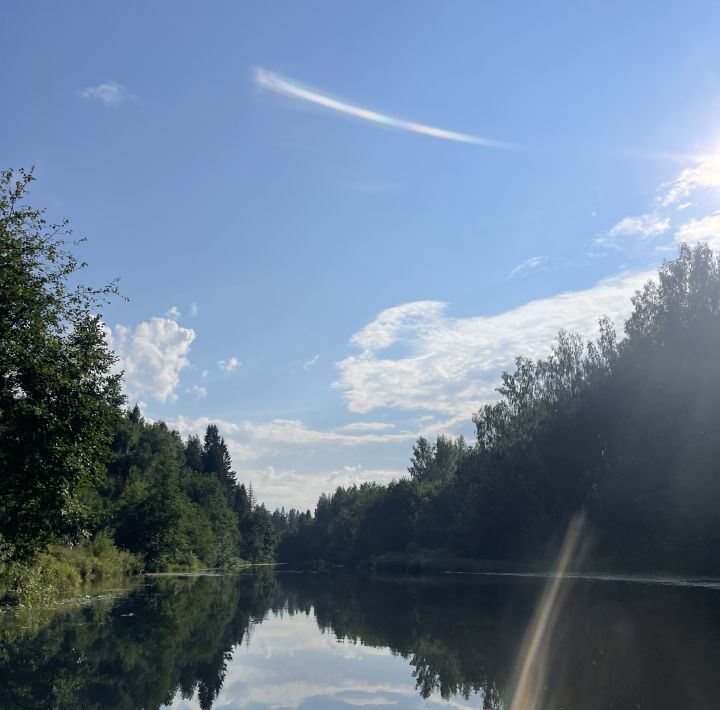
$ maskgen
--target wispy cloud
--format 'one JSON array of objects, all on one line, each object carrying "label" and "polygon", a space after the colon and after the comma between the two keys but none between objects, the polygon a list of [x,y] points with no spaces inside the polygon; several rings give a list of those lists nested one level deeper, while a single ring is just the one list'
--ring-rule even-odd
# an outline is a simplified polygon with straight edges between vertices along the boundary
[{"label": "wispy cloud", "polygon": [[663,185],[657,200],[664,207],[674,204],[699,190],[720,189],[720,154],[697,156],[693,165],[681,171],[675,179]]},{"label": "wispy cloud", "polygon": [[114,81],[110,81],[93,87],[87,87],[81,90],[80,94],[83,98],[91,100],[97,100],[109,107],[117,107],[127,102],[135,102],[139,101],[138,97],[133,94],[123,85]]},{"label": "wispy cloud", "polygon": [[221,360],[217,362],[219,369],[225,372],[232,372],[236,370],[242,363],[238,358],[233,356],[225,360]]},{"label": "wispy cloud", "polygon": [[199,399],[202,399],[206,397],[208,392],[206,388],[198,385],[194,385],[185,391]]},{"label": "wispy cloud", "polygon": [[364,422],[355,422],[344,425],[338,428],[341,431],[353,432],[374,431],[383,431],[388,429],[395,428],[394,424],[387,422]]},{"label": "wispy cloud", "polygon": [[[260,422],[248,420],[232,421],[205,417],[191,418],[180,416],[167,423],[184,437],[193,434],[202,436],[209,424],[217,425],[226,441],[239,479],[246,482],[251,479],[260,500],[271,505],[305,505],[313,507],[320,493],[332,490],[337,486],[374,480],[384,482],[405,475],[408,446],[419,436],[433,437],[441,433],[450,434],[455,432],[458,422],[453,420],[439,421],[433,417],[424,420],[413,430],[396,431],[395,425],[370,422],[358,422],[328,430],[316,429],[299,420],[275,419]],[[365,446],[388,453],[395,447],[401,452],[397,468],[365,468],[357,462],[366,453]],[[337,467],[328,461],[341,454],[344,459],[351,458],[353,465]]]},{"label": "wispy cloud", "polygon": [[303,363],[303,367],[306,371],[311,369],[312,367],[316,365],[319,359],[319,354],[317,354],[311,358]]},{"label": "wispy cloud", "polygon": [[525,275],[531,271],[536,269],[547,262],[548,258],[547,256],[535,256],[537,257],[532,257],[524,261],[511,270],[507,278],[508,280]]},{"label": "wispy cloud", "polygon": [[247,420],[236,422],[201,417],[193,419],[180,416],[168,423],[183,435],[200,434],[212,423],[217,424],[228,442],[233,459],[239,461],[252,461],[262,458],[295,451],[301,446],[316,447],[322,446],[346,448],[351,448],[374,444],[381,444],[412,441],[427,428],[419,432],[410,432],[406,431],[395,433],[369,431],[350,433],[340,430],[321,430],[310,427],[300,420],[276,419],[260,422]]},{"label": "wispy cloud", "polygon": [[400,119],[339,100],[262,68],[255,68],[254,80],[257,86],[284,96],[310,103],[369,122],[440,139],[487,147],[508,149],[515,147],[508,143]]},{"label": "wispy cloud", "polygon": [[596,245],[618,249],[626,247],[627,238],[638,238],[645,239],[658,236],[667,232],[670,228],[670,218],[654,212],[640,215],[624,217],[605,233],[599,235],[592,241]]},{"label": "wispy cloud", "polygon": [[190,305],[190,315],[191,317],[195,317],[198,315],[199,311],[199,307],[197,303],[193,301]]},{"label": "wispy cloud", "polygon": [[[635,273],[606,280],[587,290],[559,294],[554,297],[533,301],[498,315],[455,318],[446,315],[447,304],[435,301],[412,302],[384,310],[372,321],[352,337],[351,344],[361,351],[339,362],[340,375],[334,386],[341,391],[351,412],[364,413],[386,406],[403,411],[427,411],[451,417],[466,418],[483,403],[495,398],[501,370],[512,365],[513,358],[519,354],[534,358],[547,354],[559,329],[566,328],[588,338],[596,335],[598,318],[605,314],[618,324],[628,315],[632,307],[630,297],[652,274]],[[382,351],[399,344],[401,354],[392,357]]]},{"label": "wispy cloud", "polygon": [[164,315],[172,320],[177,320],[181,317],[181,313],[176,306],[172,306]]},{"label": "wispy cloud", "polygon": [[648,237],[657,236],[666,232],[670,227],[670,219],[655,213],[650,213],[637,216],[625,217],[613,226],[608,232],[608,236],[612,237],[633,236]]},{"label": "wispy cloud", "polygon": [[[706,241],[717,246],[716,236],[717,228],[716,215],[698,216],[682,224],[675,234],[675,241],[671,238],[672,222],[676,221],[684,210],[702,205],[702,201],[690,200],[710,191],[720,191],[720,153],[710,153],[702,155],[679,157],[690,167],[685,167],[672,179],[662,184],[658,189],[650,211],[644,214],[624,217],[608,230],[597,235],[593,240],[594,245],[608,249],[634,253],[647,252],[648,239],[665,236],[669,238],[652,241],[651,248],[654,253],[670,252],[676,248],[676,242],[685,241],[692,243]],[[591,256],[601,256],[597,253]]]},{"label": "wispy cloud", "polygon": [[711,248],[717,252],[720,252],[720,212],[716,212],[702,218],[696,219],[692,219],[682,225],[677,231],[676,238],[677,242],[686,242],[690,244],[695,244],[699,242],[707,242]]}]

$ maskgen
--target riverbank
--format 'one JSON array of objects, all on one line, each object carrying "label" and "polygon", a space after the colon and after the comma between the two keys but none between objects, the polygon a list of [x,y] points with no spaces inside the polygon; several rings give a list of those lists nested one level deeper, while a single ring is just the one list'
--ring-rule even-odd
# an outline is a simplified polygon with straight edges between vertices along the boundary
[{"label": "riverbank", "polygon": [[[546,578],[553,576],[554,560],[550,558],[528,561],[486,560],[448,556],[439,552],[426,551],[414,553],[390,553],[368,557],[356,566],[369,571],[384,573],[431,574],[467,574]],[[659,569],[637,564],[621,564],[614,560],[605,559],[592,561],[585,560],[583,564],[569,570],[563,575],[569,579],[603,581],[617,581],[660,584],[678,586],[720,587],[720,575],[701,570],[685,569]]]},{"label": "riverbank", "polygon": [[71,549],[53,544],[31,564],[11,563],[0,569],[0,603],[15,606],[45,606],[60,599],[78,597],[94,587],[139,574],[143,571],[143,561],[139,556],[116,548],[109,536],[100,534],[91,541]]},{"label": "riverbank", "polygon": [[516,572],[529,573],[546,571],[548,567],[545,561],[523,562],[484,560],[449,556],[440,552],[425,551],[414,553],[387,553],[380,555],[374,555],[359,563],[359,567],[375,571],[416,573],[420,572],[431,573],[456,572],[481,573]]},{"label": "riverbank", "polygon": [[161,571],[148,571],[141,556],[117,548],[109,536],[101,534],[90,541],[70,549],[59,545],[52,545],[31,564],[20,564],[0,565],[0,608],[23,607],[42,607],[79,599],[102,596],[115,585],[128,586],[133,578],[146,577],[184,577],[219,576],[252,567],[276,566],[276,563],[254,563],[239,559],[232,561],[227,567],[213,568],[173,565]]}]

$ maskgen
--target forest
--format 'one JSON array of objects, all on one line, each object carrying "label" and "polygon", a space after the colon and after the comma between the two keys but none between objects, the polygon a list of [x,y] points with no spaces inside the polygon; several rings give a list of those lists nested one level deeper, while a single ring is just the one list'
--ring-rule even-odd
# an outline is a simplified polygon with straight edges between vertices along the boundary
[{"label": "forest", "polygon": [[607,318],[600,319],[598,340],[586,343],[576,334],[561,331],[548,357],[537,360],[517,357],[514,370],[503,374],[496,401],[483,405],[473,418],[477,437],[472,442],[440,436],[432,443],[421,437],[413,447],[408,475],[385,486],[367,483],[320,496],[314,513],[293,511],[280,517],[283,531],[277,558],[290,563],[369,564],[397,568],[438,564],[445,570],[453,559],[465,569],[475,561],[489,569],[548,568],[573,517],[582,516],[584,524],[583,558],[575,561],[578,567],[606,571],[720,574],[720,293],[720,261],[705,244],[691,248],[683,244],[676,259],[663,264],[656,277],[635,294],[622,338]]},{"label": "forest", "polygon": [[116,281],[100,288],[84,285],[79,277],[85,265],[74,255],[79,242],[73,238],[68,223],[49,224],[43,212],[26,204],[25,197],[33,172],[5,170],[0,176],[0,471],[0,599],[30,603],[77,592],[81,585],[115,574],[182,569],[227,567],[242,561],[271,561],[278,537],[269,512],[256,502],[251,488],[237,481],[225,442],[214,424],[207,427],[203,441],[192,435],[185,441],[162,422],[146,422],[138,408],[127,409],[114,353],[108,348],[101,315],[103,306],[119,293]]},{"label": "forest", "polygon": [[203,438],[183,438],[161,422],[146,421],[138,407],[128,408],[115,358],[106,341],[101,309],[120,292],[116,281],[102,287],[85,286],[68,222],[49,224],[44,213],[25,203],[33,172],[7,171],[0,175],[0,547],[0,599],[44,600],[59,588],[75,592],[80,584],[113,573],[228,567],[243,561],[405,567],[429,560],[476,562],[497,569],[549,565],[571,520],[580,515],[585,521],[584,563],[595,569],[718,574],[720,541],[720,261],[707,246],[683,247],[635,297],[621,337],[607,318],[600,318],[598,339],[585,343],[577,334],[561,331],[548,357],[537,360],[517,356],[514,369],[502,375],[497,400],[484,404],[474,416],[475,440],[438,435],[434,442],[419,438],[413,447],[407,472],[388,485],[367,483],[320,496],[314,511],[268,511],[236,477],[226,444],[216,426],[210,424]]}]

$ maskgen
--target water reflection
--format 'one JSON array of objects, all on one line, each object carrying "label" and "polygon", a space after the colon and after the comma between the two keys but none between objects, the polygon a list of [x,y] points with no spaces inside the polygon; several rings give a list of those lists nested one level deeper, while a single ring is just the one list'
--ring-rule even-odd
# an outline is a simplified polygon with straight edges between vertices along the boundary
[{"label": "water reflection", "polygon": [[[450,575],[423,578],[377,577],[347,573],[277,573],[265,570],[233,577],[157,578],[119,599],[43,615],[0,620],[0,708],[240,708],[429,707],[509,708],[515,659],[543,586],[542,580]],[[720,708],[720,591],[577,580],[568,592],[547,652],[547,686],[542,689],[541,707],[550,709],[603,710],[607,708]]]}]

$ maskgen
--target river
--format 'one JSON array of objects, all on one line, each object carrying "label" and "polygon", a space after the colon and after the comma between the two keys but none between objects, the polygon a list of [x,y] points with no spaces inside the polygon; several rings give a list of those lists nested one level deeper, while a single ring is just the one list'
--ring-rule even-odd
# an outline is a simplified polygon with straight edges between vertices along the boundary
[{"label": "river", "polygon": [[[531,633],[548,579],[482,575],[378,576],[341,570],[315,573],[259,568],[236,575],[149,577],[129,588],[51,610],[3,614],[0,619],[0,708],[74,709],[199,708],[336,708],[419,707],[568,710],[720,708],[720,590],[612,580],[568,580],[540,638]],[[536,691],[523,707],[515,697],[529,653],[535,653],[530,671]]]}]

